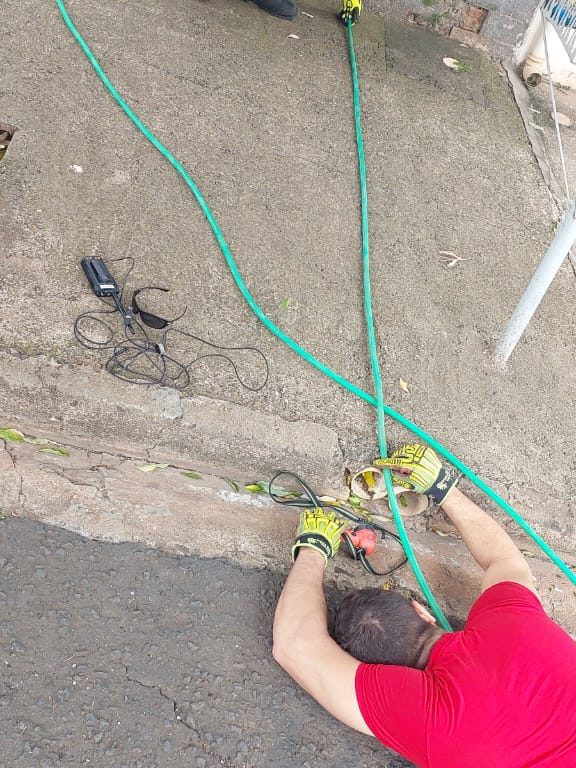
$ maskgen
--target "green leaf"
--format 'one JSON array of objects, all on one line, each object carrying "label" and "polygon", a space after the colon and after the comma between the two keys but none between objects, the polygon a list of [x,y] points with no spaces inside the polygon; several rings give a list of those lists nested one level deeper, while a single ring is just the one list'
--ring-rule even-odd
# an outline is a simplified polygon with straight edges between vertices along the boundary
[{"label": "green leaf", "polygon": [[357,495],[352,492],[350,492],[348,499],[349,504],[355,512],[360,512],[366,515],[370,516],[372,515],[371,511],[362,505],[362,500]]},{"label": "green leaf", "polygon": [[41,449],[40,448],[40,452],[45,453],[50,455],[63,456],[69,456],[70,454],[66,449],[58,447],[49,447]]},{"label": "green leaf", "polygon": [[166,463],[151,463],[146,465],[135,467],[139,470],[143,472],[150,472],[154,471],[158,469],[164,469],[170,466]]},{"label": "green leaf", "polygon": [[278,310],[285,311],[289,309],[291,300],[290,297],[287,297],[281,301],[278,306]]},{"label": "green leaf", "polygon": [[24,439],[24,435],[19,431],[14,429],[6,428],[0,428],[0,438],[9,442],[22,442]]},{"label": "green leaf", "polygon": [[49,439],[37,437],[25,435],[22,440],[26,443],[36,445],[45,445],[49,443]]},{"label": "green leaf", "polygon": [[223,478],[228,484],[233,491],[238,492],[239,492],[240,489],[238,484],[232,480],[228,478],[224,477],[226,478]]},{"label": "green leaf", "polygon": [[193,471],[186,471],[181,473],[184,476],[190,479],[197,480],[198,480],[202,479],[202,475],[197,472]]},{"label": "green leaf", "polygon": [[244,489],[252,493],[270,493],[270,490],[276,496],[280,498],[298,498],[302,495],[299,492],[287,489],[277,485],[270,485],[270,483],[266,481],[258,481],[255,483],[249,484],[244,486]]}]

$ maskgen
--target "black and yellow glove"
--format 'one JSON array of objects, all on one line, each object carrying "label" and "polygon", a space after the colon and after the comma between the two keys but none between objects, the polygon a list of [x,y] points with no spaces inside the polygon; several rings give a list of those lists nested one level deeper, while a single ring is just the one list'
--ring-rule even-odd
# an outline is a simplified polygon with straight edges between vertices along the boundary
[{"label": "black and yellow glove", "polygon": [[[375,466],[400,470],[400,472],[393,472],[393,483],[414,492],[426,495],[436,504],[442,504],[450,492],[456,485],[459,479],[457,471],[452,466],[444,466],[435,452],[430,448],[420,444],[407,444],[393,452],[389,458],[379,458],[374,461]],[[409,474],[401,474],[405,471]]]},{"label": "black and yellow glove", "polygon": [[362,4],[361,0],[343,0],[343,8],[338,17],[346,24],[348,23],[355,24],[359,19],[362,8]]},{"label": "black and yellow glove", "polygon": [[338,519],[333,512],[326,511],[321,508],[307,508],[301,512],[295,540],[292,550],[292,559],[295,560],[301,547],[307,547],[319,551],[324,557],[326,562],[335,556],[339,548],[342,533],[350,527],[350,521]]}]

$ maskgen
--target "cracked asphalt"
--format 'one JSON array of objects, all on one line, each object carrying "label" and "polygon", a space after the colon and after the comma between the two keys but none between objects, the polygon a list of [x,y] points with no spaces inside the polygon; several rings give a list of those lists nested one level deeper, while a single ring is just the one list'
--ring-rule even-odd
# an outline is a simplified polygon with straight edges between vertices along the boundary
[{"label": "cracked asphalt", "polygon": [[0,609],[2,618],[0,692],[0,768],[48,768],[92,765],[101,768],[158,768],[166,766],[250,768],[314,768],[375,765],[396,768],[407,765],[372,741],[341,726],[296,688],[271,658],[271,621],[283,574],[266,570],[243,568],[222,560],[169,555],[137,545],[100,543],[32,521],[9,518],[0,521]]}]

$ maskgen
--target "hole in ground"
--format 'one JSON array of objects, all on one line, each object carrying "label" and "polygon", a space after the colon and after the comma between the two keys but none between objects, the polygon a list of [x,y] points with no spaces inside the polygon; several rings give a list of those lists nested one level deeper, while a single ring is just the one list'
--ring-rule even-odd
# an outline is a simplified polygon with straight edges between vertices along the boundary
[{"label": "hole in ground", "polygon": [[9,145],[13,137],[16,130],[16,127],[9,124],[0,121],[0,161],[3,159],[7,151]]}]

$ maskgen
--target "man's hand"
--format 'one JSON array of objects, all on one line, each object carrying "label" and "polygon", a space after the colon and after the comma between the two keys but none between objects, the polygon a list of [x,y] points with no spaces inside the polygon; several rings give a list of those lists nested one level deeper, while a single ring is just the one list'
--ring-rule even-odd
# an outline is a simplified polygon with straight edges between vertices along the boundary
[{"label": "man's hand", "polygon": [[343,9],[339,15],[339,18],[346,24],[350,23],[355,24],[359,19],[362,8],[362,0],[343,0]]},{"label": "man's hand", "polygon": [[418,444],[408,444],[393,452],[389,458],[375,458],[374,465],[400,471],[393,473],[393,483],[413,492],[424,494],[437,504],[441,505],[456,485],[459,479],[457,471],[452,466],[443,466],[441,461],[437,455],[431,448]]},{"label": "man's hand", "polygon": [[350,527],[350,522],[337,518],[333,512],[327,512],[320,508],[306,508],[301,513],[294,544],[292,548],[292,559],[295,560],[301,547],[306,547],[314,549],[322,554],[326,564],[328,560],[334,557],[339,548],[342,533]]}]

